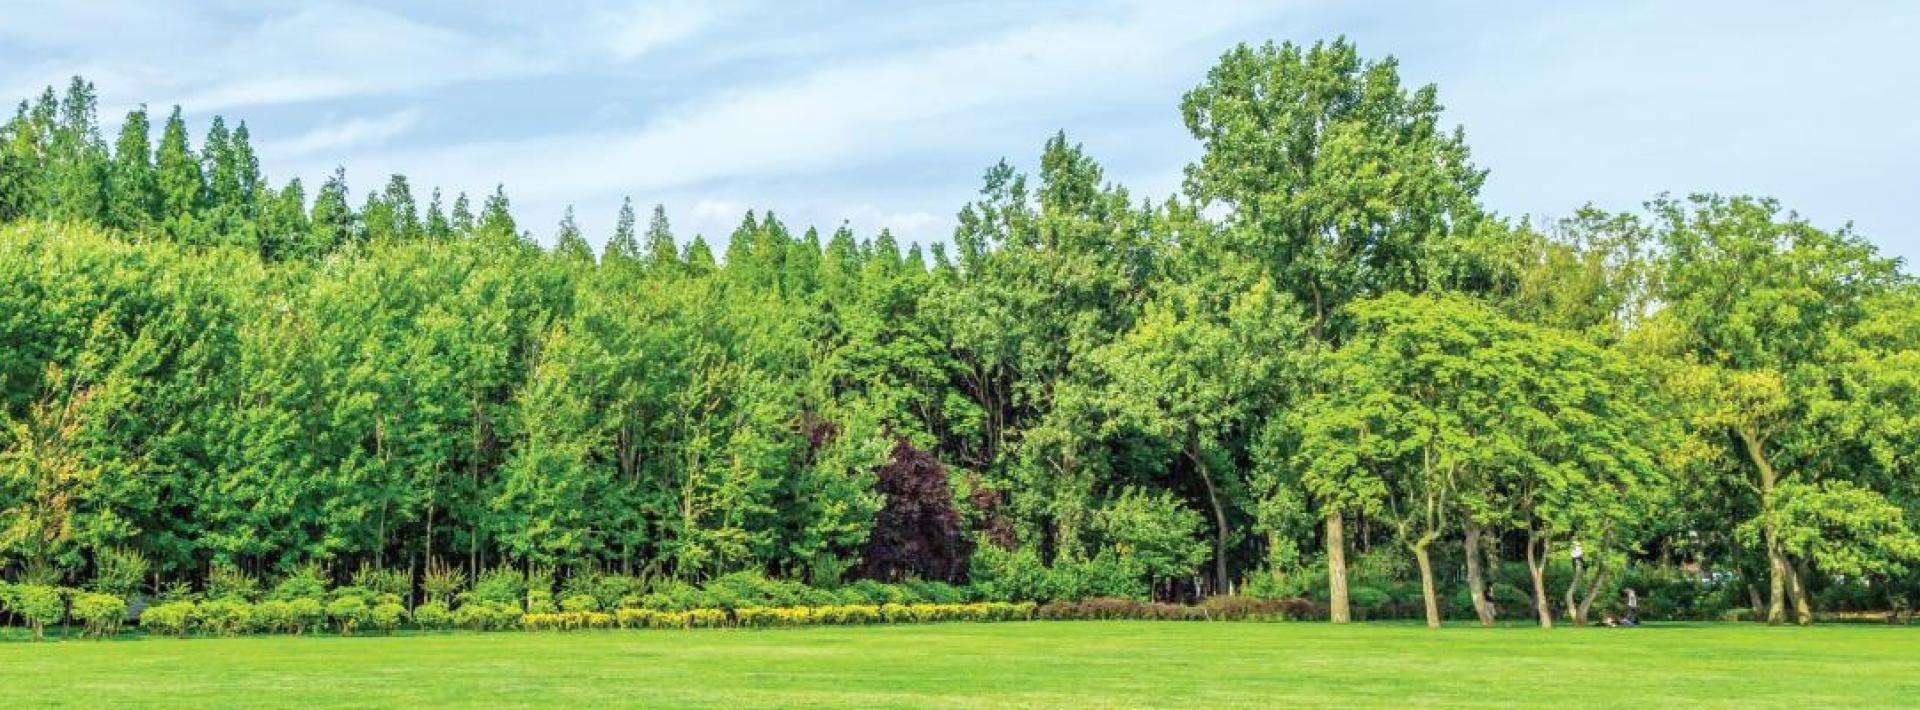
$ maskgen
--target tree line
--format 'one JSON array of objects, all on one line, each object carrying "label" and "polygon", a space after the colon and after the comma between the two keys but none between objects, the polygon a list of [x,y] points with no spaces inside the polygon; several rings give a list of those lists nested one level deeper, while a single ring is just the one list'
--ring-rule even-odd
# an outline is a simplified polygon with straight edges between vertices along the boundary
[{"label": "tree line", "polygon": [[[342,170],[309,197],[298,178],[274,187],[260,167],[246,126],[215,117],[196,148],[176,107],[154,143],[147,109],[132,110],[109,145],[86,80],[22,103],[0,137],[0,570],[21,579],[82,579],[108,554],[149,558],[155,582],[204,580],[210,569],[395,568],[417,577],[433,564],[597,571],[697,583],[744,570],[830,587],[852,579],[968,581],[1017,589],[1019,574],[1076,569],[1082,595],[1159,596],[1237,592],[1322,597],[1336,622],[1349,619],[1352,560],[1405,559],[1430,624],[1462,583],[1481,621],[1495,618],[1490,587],[1503,564],[1524,562],[1531,613],[1580,619],[1633,567],[1661,567],[1745,593],[1766,620],[1810,622],[1819,592],[1850,585],[1902,607],[1920,584],[1920,285],[1852,229],[1819,229],[1764,197],[1697,195],[1538,223],[1489,211],[1463,129],[1445,124],[1436,88],[1404,86],[1393,58],[1369,59],[1340,41],[1233,47],[1179,103],[1201,153],[1175,196],[1136,198],[1063,133],[1045,142],[1035,174],[994,164],[948,240],[902,246],[893,234],[792,228],[773,213],[747,212],[718,255],[703,237],[678,238],[661,206],[642,225],[630,200],[597,255],[569,210],[547,248],[514,219],[506,193],[419,199],[401,174],[354,202]],[[1552,570],[1574,544],[1586,554],[1570,576]]]}]

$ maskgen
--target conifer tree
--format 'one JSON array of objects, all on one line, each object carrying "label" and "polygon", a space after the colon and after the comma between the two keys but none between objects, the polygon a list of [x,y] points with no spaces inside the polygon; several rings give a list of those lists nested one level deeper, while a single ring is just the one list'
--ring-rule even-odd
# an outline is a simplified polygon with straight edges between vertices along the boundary
[{"label": "conifer tree", "polygon": [[573,207],[568,206],[560,223],[553,252],[565,261],[577,264],[592,264],[594,260],[593,253],[577,224]]},{"label": "conifer tree", "polygon": [[303,182],[297,177],[290,180],[285,187],[277,191],[268,190],[261,198],[264,202],[258,232],[261,257],[268,261],[276,261],[311,257],[321,252],[307,215]]},{"label": "conifer tree", "polygon": [[424,229],[426,236],[430,239],[438,241],[446,239],[452,236],[454,232],[452,224],[449,220],[443,208],[441,191],[437,186],[432,192],[425,220]]},{"label": "conifer tree", "polygon": [[606,263],[627,266],[634,266],[641,263],[640,247],[635,234],[635,215],[630,197],[624,198],[619,212],[614,233],[604,247],[602,260]]},{"label": "conifer tree", "polygon": [[313,236],[314,255],[329,253],[352,245],[356,237],[356,217],[348,202],[348,191],[344,168],[338,167],[319,190],[311,210],[311,229]]},{"label": "conifer tree", "polygon": [[695,276],[704,276],[713,273],[716,269],[715,257],[710,247],[701,235],[696,235],[693,240],[688,244],[684,258],[685,268],[688,273]]},{"label": "conifer tree", "polygon": [[472,210],[470,200],[464,191],[456,196],[451,212],[451,227],[454,233],[461,235],[470,235],[475,229],[477,224],[475,216]]},{"label": "conifer tree", "polygon": [[50,216],[60,219],[90,222],[102,221],[106,213],[107,178],[109,159],[97,125],[97,101],[92,84],[74,76],[59,107],[59,122],[54,131],[48,168],[51,174]]},{"label": "conifer tree", "polygon": [[657,270],[669,270],[676,269],[683,263],[663,205],[657,203],[653,208],[645,234],[645,238],[647,253],[646,262],[650,268]]},{"label": "conifer tree", "polygon": [[175,106],[167,119],[156,155],[157,181],[161,204],[161,221],[164,233],[175,241],[187,241],[204,206],[206,190],[199,160],[189,145],[186,127],[179,107]]},{"label": "conifer tree", "polygon": [[106,221],[110,226],[131,232],[144,231],[160,216],[160,201],[150,136],[151,129],[146,108],[142,106],[128,113],[115,144],[110,180],[110,195]]}]

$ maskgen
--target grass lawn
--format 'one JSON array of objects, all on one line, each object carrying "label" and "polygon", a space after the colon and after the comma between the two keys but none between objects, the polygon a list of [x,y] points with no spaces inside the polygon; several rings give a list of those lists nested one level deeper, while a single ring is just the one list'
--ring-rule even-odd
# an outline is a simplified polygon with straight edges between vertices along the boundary
[{"label": "grass lawn", "polygon": [[1439,632],[1398,624],[1103,622],[1036,622],[750,630],[463,633],[353,637],[275,637],[0,643],[0,708],[39,706],[524,706],[528,705],[788,707],[801,706],[1112,706],[1221,707],[1470,705],[1588,707],[1602,706],[1843,707],[1920,705],[1920,628],[1855,625],[1785,628],[1727,624],[1661,625],[1631,629],[1448,628]]}]

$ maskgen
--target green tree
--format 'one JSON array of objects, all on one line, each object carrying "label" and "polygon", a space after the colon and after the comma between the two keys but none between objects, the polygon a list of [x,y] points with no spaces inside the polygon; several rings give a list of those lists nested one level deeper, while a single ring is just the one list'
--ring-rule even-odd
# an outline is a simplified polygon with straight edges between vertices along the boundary
[{"label": "green tree", "polygon": [[[1471,165],[1463,132],[1442,130],[1437,92],[1431,85],[1408,91],[1401,83],[1396,59],[1363,60],[1352,44],[1343,39],[1304,47],[1291,44],[1234,47],[1209,71],[1206,80],[1183,97],[1182,110],[1188,130],[1202,143],[1203,157],[1186,171],[1186,191],[1201,206],[1222,205],[1230,210],[1225,235],[1229,247],[1270,268],[1275,283],[1286,286],[1306,310],[1312,341],[1337,347],[1346,331],[1342,309],[1350,302],[1395,290],[1419,291],[1440,279],[1434,259],[1449,238],[1475,230],[1481,216],[1475,200],[1485,173]],[[1337,500],[1322,500],[1332,616],[1335,623],[1348,621],[1343,511]]]}]

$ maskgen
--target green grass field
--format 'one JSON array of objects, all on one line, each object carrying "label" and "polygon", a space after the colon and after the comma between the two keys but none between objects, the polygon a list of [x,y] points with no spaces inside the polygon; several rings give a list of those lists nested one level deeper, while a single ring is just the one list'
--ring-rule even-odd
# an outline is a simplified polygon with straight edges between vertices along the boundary
[{"label": "green grass field", "polygon": [[1920,628],[1849,625],[1778,629],[1749,625],[1662,625],[1633,629],[1450,628],[1437,632],[1411,625],[1369,624],[1341,627],[1310,623],[1035,622],[747,630],[402,635],[391,637],[258,637],[219,639],[141,639],[0,644],[0,707],[65,706],[655,706],[793,707],[798,706],[937,706],[941,707],[1150,706],[1201,708],[1228,706],[1636,706],[1807,707],[1920,705]]}]

